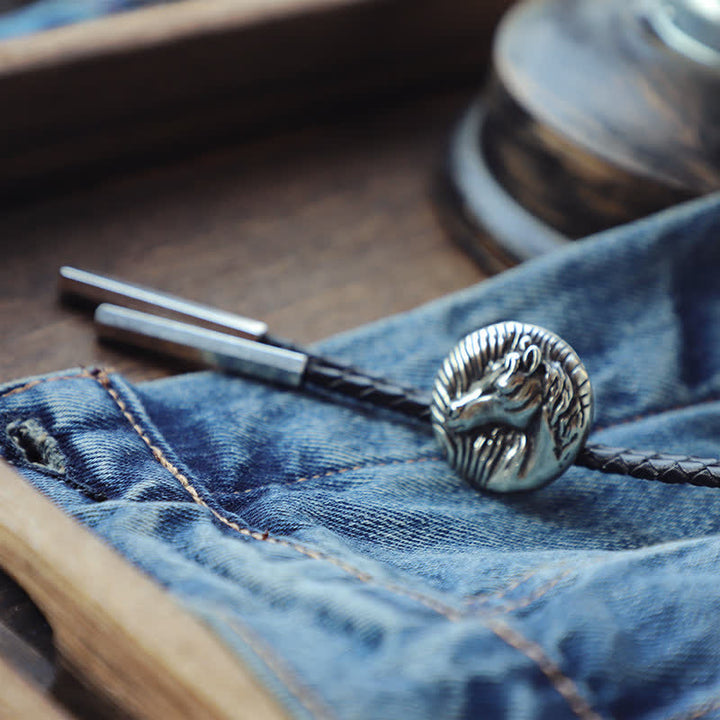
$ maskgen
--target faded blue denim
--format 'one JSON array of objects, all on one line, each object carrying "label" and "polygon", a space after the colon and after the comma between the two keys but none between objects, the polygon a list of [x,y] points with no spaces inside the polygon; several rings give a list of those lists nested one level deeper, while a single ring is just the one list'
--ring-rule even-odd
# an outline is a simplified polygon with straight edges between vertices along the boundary
[{"label": "faded blue denim", "polygon": [[[451,474],[427,429],[376,410],[208,372],[132,386],[120,377],[73,372],[6,385],[0,392],[1,427],[33,419],[56,441],[66,472],[33,465],[8,435],[3,453],[42,491],[168,589],[188,609],[204,620],[251,666],[294,716],[345,718],[457,718],[697,720],[720,717],[720,490],[666,485],[573,468],[551,486],[531,494],[507,497],[479,494]],[[442,358],[461,336],[481,326],[509,318],[543,325],[568,340],[584,360],[596,390],[597,414],[591,441],[707,457],[720,456],[720,198],[697,202],[589,240],[414,311],[329,340],[322,352],[427,389]]]}]

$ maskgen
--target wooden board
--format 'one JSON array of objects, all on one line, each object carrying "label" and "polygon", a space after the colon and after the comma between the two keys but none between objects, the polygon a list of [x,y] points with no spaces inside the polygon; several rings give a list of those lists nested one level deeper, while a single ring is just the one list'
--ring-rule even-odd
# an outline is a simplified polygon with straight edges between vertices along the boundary
[{"label": "wooden board", "polygon": [[403,310],[478,281],[483,274],[447,237],[437,221],[430,191],[449,131],[473,91],[461,93],[435,94],[371,115],[353,117],[228,148],[157,169],[134,173],[45,201],[6,210],[0,216],[3,262],[0,266],[0,331],[5,343],[0,358],[0,381],[81,365],[113,365],[137,380],[166,374],[178,369],[146,356],[123,353],[97,343],[89,314],[59,306],[55,287],[58,266],[68,264],[122,277],[266,321],[275,334],[306,343]]}]

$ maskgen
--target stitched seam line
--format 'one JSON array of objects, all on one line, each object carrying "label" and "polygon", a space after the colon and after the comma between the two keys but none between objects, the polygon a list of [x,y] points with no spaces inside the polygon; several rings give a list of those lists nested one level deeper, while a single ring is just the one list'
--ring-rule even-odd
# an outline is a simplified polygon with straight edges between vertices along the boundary
[{"label": "stitched seam line", "polygon": [[[331,556],[304,547],[292,542],[250,530],[227,518],[206,503],[187,477],[165,457],[161,450],[153,445],[148,435],[135,419],[103,370],[97,370],[94,377],[108,393],[131,426],[147,446],[157,461],[180,482],[196,503],[210,511],[218,521],[242,535],[260,541],[292,549],[309,558],[329,562],[364,583],[371,584],[393,593],[413,600],[454,622],[462,620],[463,614],[439,601],[397,585],[378,582],[373,576]],[[517,650],[536,665],[580,720],[602,720],[582,696],[577,686],[544,652],[540,646],[528,640],[517,631],[496,619],[476,615],[499,639]]]},{"label": "stitched seam line", "polygon": [[558,665],[547,656],[541,646],[527,639],[520,633],[505,623],[497,619],[491,618],[486,621],[491,630],[506,643],[519,651],[534,662],[556,690],[565,700],[577,717],[583,720],[603,720],[580,694],[574,682],[564,674]]},{"label": "stitched seam line", "polygon": [[[242,627],[235,620],[224,616],[226,621],[248,646],[277,677],[308,711],[313,717],[329,719],[333,717],[329,710],[305,688],[297,682],[288,669],[284,667],[280,660],[273,655],[269,649],[254,639],[246,629]],[[98,377],[84,368],[81,372],[72,375],[58,376],[33,380],[22,386],[0,395],[0,399],[25,392],[41,384],[48,382],[81,378],[98,379]],[[98,501],[107,500],[106,496],[95,492],[65,478],[58,478],[71,487],[91,499]]]},{"label": "stitched seam line", "polygon": [[[492,593],[483,593],[464,597],[463,600],[468,604],[477,607],[488,604],[489,602],[501,600],[508,594],[543,571],[558,568],[566,567],[566,563],[548,563],[537,566],[532,569],[518,578],[509,585]],[[570,572],[576,568],[571,568]]]},{"label": "stitched seam line", "polygon": [[[530,605],[542,597],[568,577],[587,568],[606,562],[607,558],[603,556],[594,559],[579,566],[568,568],[559,575],[538,588],[525,597],[512,601],[501,607],[489,609],[488,612],[503,614],[507,614],[526,607]],[[491,596],[484,600],[480,605],[485,605],[492,600],[502,599],[507,593],[504,592],[497,597]],[[531,573],[529,577],[524,579],[529,579],[542,570],[540,567],[537,572]]]},{"label": "stitched seam line", "polygon": [[79,372],[71,375],[57,376],[33,380],[22,386],[1,394],[0,399],[6,398],[14,395],[23,393],[39,385],[50,382],[75,379],[84,377],[85,378],[94,379],[94,377],[87,369],[83,369]]},{"label": "stitched seam line", "polygon": [[234,618],[228,616],[222,612],[217,613],[239,636],[242,640],[279,680],[311,715],[322,720],[331,720],[334,716],[329,707],[314,693],[308,688],[300,683],[292,670],[259,638],[246,627],[242,625]]},{"label": "stitched seam line", "polygon": [[167,459],[162,451],[154,445],[149,437],[130,412],[122,398],[112,385],[110,379],[104,371],[98,370],[95,377],[108,393],[119,408],[123,415],[150,450],[157,461],[178,480],[195,502],[209,511],[219,522],[244,536],[259,541],[292,549],[311,559],[327,561],[366,584],[372,582],[378,586],[413,599],[449,619],[458,620],[462,615],[454,608],[432,598],[397,585],[381,583],[368,573],[360,570],[349,564],[330,555],[306,547],[288,540],[271,536],[267,532],[261,533],[239,525],[208,505],[187,477],[172,463]]},{"label": "stitched seam line", "polygon": [[[569,568],[556,577],[527,596],[493,610],[493,612],[497,612],[508,613],[531,604],[536,600],[540,598],[556,586],[564,579],[576,572],[579,568]],[[530,579],[543,570],[542,568],[519,581],[499,595],[495,596],[491,595],[482,598],[477,604],[473,603],[475,608],[478,609],[490,603],[490,602],[504,599],[507,593],[511,591],[527,580]]]},{"label": "stitched seam line", "polygon": [[360,464],[350,467],[335,469],[314,475],[293,480],[285,483],[279,482],[262,485],[233,492],[234,495],[244,494],[273,487],[287,487],[306,482],[311,481],[328,478],[368,468],[373,468],[388,467],[403,464],[414,464],[432,461],[438,461],[443,459],[440,455],[436,455],[406,459],[400,459],[380,462]]}]

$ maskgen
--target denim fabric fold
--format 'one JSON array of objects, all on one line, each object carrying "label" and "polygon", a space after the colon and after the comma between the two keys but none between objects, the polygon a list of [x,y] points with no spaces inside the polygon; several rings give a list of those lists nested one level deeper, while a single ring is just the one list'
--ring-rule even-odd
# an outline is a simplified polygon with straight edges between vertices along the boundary
[{"label": "denim fabric fold", "polygon": [[[349,401],[203,372],[133,386],[116,374],[78,369],[0,387],[3,454],[38,488],[170,591],[248,662],[295,717],[362,718],[675,719],[720,718],[720,491],[636,480],[575,468],[541,491],[509,497],[478,493],[449,471],[428,428]],[[597,411],[590,441],[674,453],[720,456],[720,197],[692,203],[585,241],[418,309],[320,343],[322,353],[427,390],[442,359],[462,336],[483,325],[510,319],[542,325],[567,340],[583,359],[594,385]]]}]

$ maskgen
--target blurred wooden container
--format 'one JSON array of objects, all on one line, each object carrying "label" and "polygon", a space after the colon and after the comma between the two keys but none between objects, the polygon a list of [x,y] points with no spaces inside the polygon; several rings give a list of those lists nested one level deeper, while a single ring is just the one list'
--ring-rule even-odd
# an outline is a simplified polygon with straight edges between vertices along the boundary
[{"label": "blurred wooden container", "polygon": [[312,115],[317,116],[339,105],[364,103],[409,89],[477,77],[489,54],[492,31],[509,0],[209,0],[189,0],[119,14],[0,43],[0,199],[7,200],[70,175],[87,174],[105,166],[176,153],[182,148],[203,146]]}]

